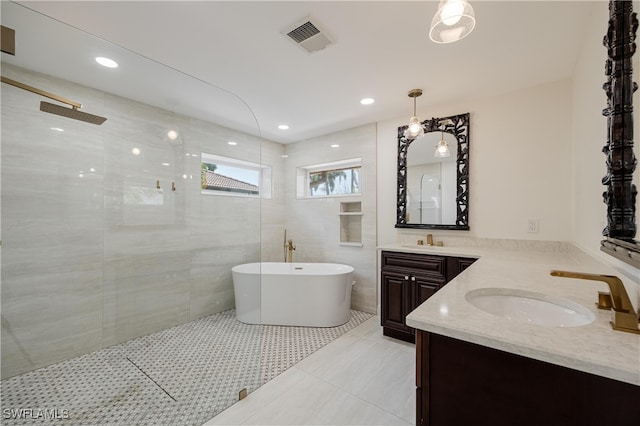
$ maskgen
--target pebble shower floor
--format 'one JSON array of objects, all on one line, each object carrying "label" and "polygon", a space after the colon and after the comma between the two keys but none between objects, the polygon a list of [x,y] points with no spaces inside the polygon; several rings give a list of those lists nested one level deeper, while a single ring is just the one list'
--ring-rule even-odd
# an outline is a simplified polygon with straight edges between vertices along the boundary
[{"label": "pebble shower floor", "polygon": [[[41,424],[45,423],[71,425],[202,425],[238,400],[238,393],[243,387],[251,392],[328,343],[371,317],[368,313],[352,311],[351,320],[342,326],[325,328],[248,325],[236,321],[234,309],[194,321],[4,380],[1,387],[2,424],[11,425]],[[43,417],[54,418],[47,422]]]}]

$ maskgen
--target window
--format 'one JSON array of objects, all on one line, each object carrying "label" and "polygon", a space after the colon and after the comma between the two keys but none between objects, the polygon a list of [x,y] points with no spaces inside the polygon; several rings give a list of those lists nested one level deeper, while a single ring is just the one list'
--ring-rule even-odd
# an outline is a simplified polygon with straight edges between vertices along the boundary
[{"label": "window", "polygon": [[256,163],[205,153],[201,153],[201,194],[210,194],[254,197],[271,198],[271,167]]},{"label": "window", "polygon": [[297,194],[298,198],[308,198],[327,197],[351,195],[359,195],[361,192],[361,159],[357,158],[329,163],[320,164],[297,168]]}]

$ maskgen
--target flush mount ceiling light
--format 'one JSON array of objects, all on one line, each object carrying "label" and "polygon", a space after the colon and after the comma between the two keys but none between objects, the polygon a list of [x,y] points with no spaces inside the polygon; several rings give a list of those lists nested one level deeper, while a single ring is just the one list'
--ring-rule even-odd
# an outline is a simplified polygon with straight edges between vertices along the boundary
[{"label": "flush mount ceiling light", "polygon": [[109,58],[103,57],[96,57],[95,59],[97,63],[108,68],[116,68],[118,67],[118,63],[113,60]]},{"label": "flush mount ceiling light", "polygon": [[363,105],[370,105],[374,103],[376,101],[372,98],[364,98],[360,100],[360,103]]},{"label": "flush mount ceiling light", "polygon": [[416,98],[422,95],[422,89],[414,89],[408,92],[409,97],[413,98],[414,102],[413,115],[410,120],[407,128],[404,133],[405,138],[410,139],[415,139],[420,137],[424,135],[424,130],[419,118],[416,114]]},{"label": "flush mount ceiling light", "polygon": [[280,124],[279,126],[278,124],[278,129],[282,130],[286,130],[289,129],[289,126],[285,124]]},{"label": "flush mount ceiling light", "polygon": [[475,18],[472,6],[465,0],[441,0],[438,9],[433,18],[430,29],[429,36],[432,41],[436,43],[451,43],[460,40],[470,34],[475,26]]},{"label": "flush mount ceiling light", "polygon": [[444,139],[444,132],[442,132],[441,137],[441,139],[438,144],[435,151],[434,157],[437,158],[442,158],[449,157],[450,155],[450,151],[448,145]]}]

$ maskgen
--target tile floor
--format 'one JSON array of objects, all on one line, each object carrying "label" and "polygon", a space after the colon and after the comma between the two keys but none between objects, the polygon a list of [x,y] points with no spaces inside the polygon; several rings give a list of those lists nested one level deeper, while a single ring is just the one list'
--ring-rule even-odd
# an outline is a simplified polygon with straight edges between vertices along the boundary
[{"label": "tile floor", "polygon": [[235,311],[231,310],[204,318],[14,377],[2,381],[1,391],[2,425],[55,424],[90,426],[105,425],[199,426],[237,401],[239,391],[245,387],[250,393],[320,348],[367,320],[372,315],[353,310],[350,322],[338,327],[327,328],[264,326],[243,324],[235,320]]},{"label": "tile floor", "polygon": [[206,426],[219,425],[412,425],[415,421],[415,346],[383,336],[379,317],[374,316],[299,362],[205,424]]}]

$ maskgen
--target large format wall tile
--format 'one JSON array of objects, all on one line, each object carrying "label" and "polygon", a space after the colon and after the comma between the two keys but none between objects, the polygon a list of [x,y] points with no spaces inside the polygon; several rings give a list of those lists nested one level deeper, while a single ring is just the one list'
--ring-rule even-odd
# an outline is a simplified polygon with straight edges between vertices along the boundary
[{"label": "large format wall tile", "polygon": [[[15,88],[2,86],[2,232],[4,253],[2,259],[2,375],[6,377],[99,349],[101,344],[102,302],[103,216],[102,212],[103,184],[103,134],[99,131],[87,132],[87,124],[74,122],[38,111],[38,97]],[[35,76],[10,67],[3,67],[3,72],[16,79],[34,84]],[[94,107],[100,99],[94,91],[84,90],[83,95],[94,96]],[[64,128],[64,132],[53,130],[52,127]]]},{"label": "large format wall tile", "polygon": [[[352,293],[352,308],[372,313],[376,312],[377,279],[376,274],[376,177],[375,157],[376,129],[375,124],[370,124],[297,143],[286,145],[285,176],[296,176],[296,168],[305,166],[355,158],[362,158],[361,182],[362,194],[358,196],[348,196],[311,199],[296,199],[296,183],[293,179],[286,181],[286,225],[289,238],[293,239],[297,247],[293,259],[302,262],[332,262],[349,264],[355,268],[352,278],[356,283]],[[340,206],[341,202],[360,202],[362,207],[362,246],[348,246],[340,245]],[[338,144],[340,148],[330,148],[331,144]]]},{"label": "large format wall tile", "polygon": [[[107,117],[105,124],[97,126],[39,112],[39,96],[11,87],[3,87],[2,96],[2,307],[2,375],[8,377],[235,307],[231,268],[240,263],[284,260],[284,230],[296,244],[295,261],[348,263],[355,267],[352,307],[375,313],[375,125],[364,126],[309,141],[284,146],[257,137],[37,73],[3,64],[3,75],[80,100],[89,112]],[[363,247],[339,246],[339,202],[351,199],[295,200],[295,166],[359,157],[363,160],[363,196],[353,198],[363,205]],[[256,198],[202,194],[200,187],[200,156],[203,152],[271,166],[271,196]],[[328,142],[341,143],[341,150],[327,150]],[[170,141],[167,130],[176,129],[180,137]],[[256,125],[248,114],[247,129]],[[65,128],[62,133],[51,128]]]},{"label": "large format wall tile", "polygon": [[[51,77],[3,64],[3,75],[82,101],[85,110],[107,117],[105,124],[97,126],[37,111],[40,96],[9,86],[2,89],[2,320],[2,375],[8,377],[235,307],[230,268],[237,264],[261,260],[261,219],[267,223],[274,234],[283,226],[281,190],[274,185],[274,207],[263,213],[260,199],[213,196],[200,194],[200,154],[204,152],[260,163],[263,152],[272,162],[281,186],[283,146],[269,141]],[[169,141],[167,130],[179,130],[179,138]],[[233,147],[227,144],[230,139],[240,143]],[[52,127],[64,128],[64,132],[52,131]]]}]

